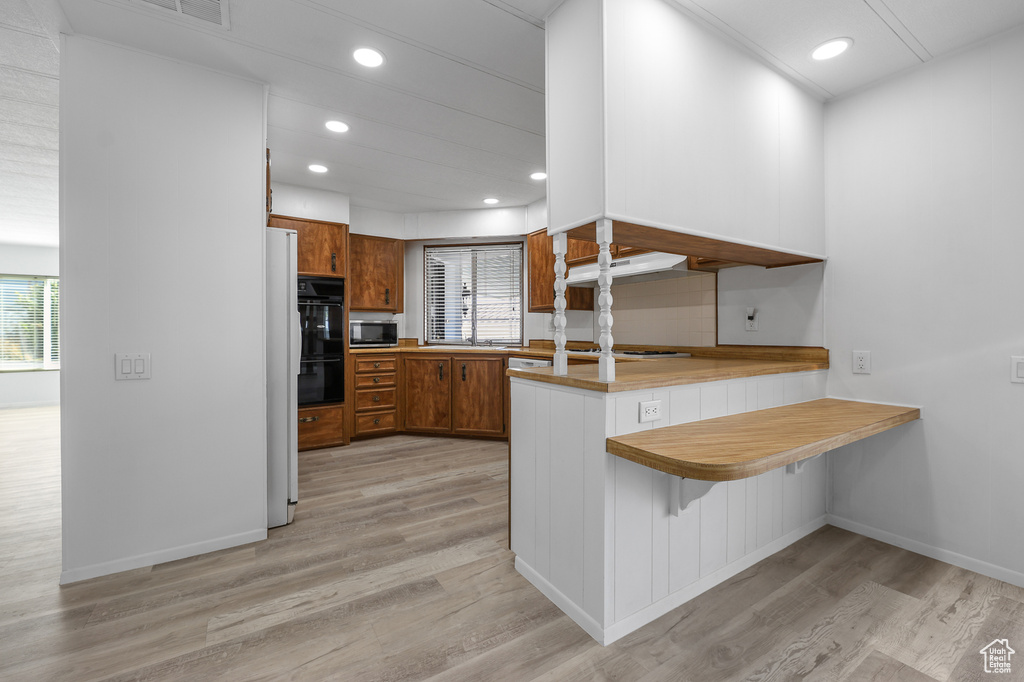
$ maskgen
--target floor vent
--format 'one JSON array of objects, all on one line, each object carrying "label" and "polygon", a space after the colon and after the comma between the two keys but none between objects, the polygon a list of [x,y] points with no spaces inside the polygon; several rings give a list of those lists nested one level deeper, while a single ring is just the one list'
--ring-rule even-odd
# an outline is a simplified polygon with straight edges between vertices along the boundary
[{"label": "floor vent", "polygon": [[162,8],[173,12],[181,17],[187,17],[227,28],[231,28],[228,21],[228,0],[135,0],[137,4]]}]

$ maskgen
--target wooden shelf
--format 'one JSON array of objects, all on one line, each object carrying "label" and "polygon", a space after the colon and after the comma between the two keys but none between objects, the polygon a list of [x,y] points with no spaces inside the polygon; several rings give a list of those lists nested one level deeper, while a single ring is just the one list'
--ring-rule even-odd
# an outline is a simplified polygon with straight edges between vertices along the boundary
[{"label": "wooden shelf", "polygon": [[920,418],[920,410],[916,408],[826,398],[802,403],[655,429],[606,439],[607,452],[648,467],[684,478],[708,481],[726,481],[752,477],[773,469],[800,461]]}]

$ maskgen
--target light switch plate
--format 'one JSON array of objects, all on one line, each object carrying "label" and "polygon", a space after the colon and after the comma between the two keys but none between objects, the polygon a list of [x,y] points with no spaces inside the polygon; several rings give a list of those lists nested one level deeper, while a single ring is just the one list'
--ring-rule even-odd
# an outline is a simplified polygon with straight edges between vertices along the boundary
[{"label": "light switch plate", "polygon": [[1011,356],[1011,366],[1010,381],[1016,383],[1024,383],[1024,356]]},{"label": "light switch plate", "polygon": [[151,378],[151,362],[149,353],[117,353],[115,356],[115,380],[139,380]]}]

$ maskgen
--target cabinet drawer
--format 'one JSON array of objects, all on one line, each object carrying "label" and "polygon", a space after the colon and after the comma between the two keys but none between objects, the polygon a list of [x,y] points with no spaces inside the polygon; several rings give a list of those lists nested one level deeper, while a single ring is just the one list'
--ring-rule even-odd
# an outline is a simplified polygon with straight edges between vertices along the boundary
[{"label": "cabinet drawer", "polygon": [[392,372],[396,370],[396,358],[393,356],[375,356],[377,357],[356,358],[355,363],[355,371],[360,373],[365,372]]},{"label": "cabinet drawer", "polygon": [[361,435],[380,432],[394,431],[396,427],[396,411],[392,411],[375,413],[357,414],[355,420],[355,429],[356,435]]},{"label": "cabinet drawer", "polygon": [[377,390],[360,390],[355,392],[355,406],[356,412],[364,412],[368,410],[378,410],[386,408],[394,408],[396,405],[396,388],[385,388]]},{"label": "cabinet drawer", "polygon": [[298,410],[298,422],[297,437],[299,450],[305,450],[344,444],[344,405],[339,405],[322,407],[302,408]]},{"label": "cabinet drawer", "polygon": [[360,389],[384,387],[394,387],[396,384],[396,374],[393,372],[381,374],[357,374],[354,378],[356,389]]}]

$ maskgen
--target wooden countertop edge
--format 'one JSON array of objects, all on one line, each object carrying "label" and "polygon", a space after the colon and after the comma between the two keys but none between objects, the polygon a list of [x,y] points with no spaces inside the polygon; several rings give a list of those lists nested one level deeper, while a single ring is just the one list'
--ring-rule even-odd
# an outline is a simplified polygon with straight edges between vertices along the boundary
[{"label": "wooden countertop edge", "polygon": [[[607,452],[641,465],[684,478],[708,481],[729,481],[752,477],[780,467],[807,459],[920,418],[920,409],[907,407],[904,412],[866,424],[842,433],[772,454],[747,461],[720,463],[695,462],[667,456],[618,441],[613,437],[606,440]],[[680,438],[684,440],[686,423],[662,429],[680,429]],[[766,440],[770,438],[771,421],[765,424]]]},{"label": "wooden countertop edge", "polygon": [[506,374],[511,377],[600,392],[609,393],[703,383],[756,376],[823,370],[830,368],[828,363],[818,363],[787,361],[762,361],[769,364],[758,367],[750,366],[746,367],[714,370],[700,370],[689,372],[669,373],[661,377],[637,379],[617,378],[615,382],[607,382],[570,375],[556,375],[548,373],[540,373],[526,369],[507,369]]}]

